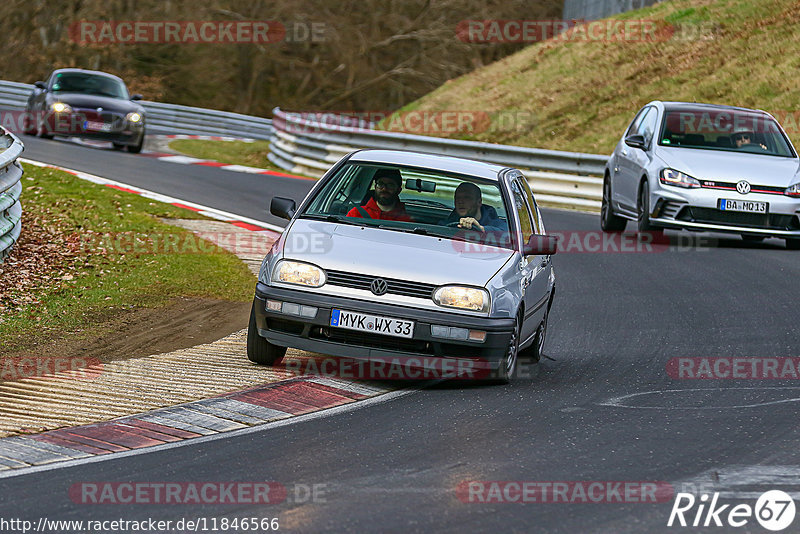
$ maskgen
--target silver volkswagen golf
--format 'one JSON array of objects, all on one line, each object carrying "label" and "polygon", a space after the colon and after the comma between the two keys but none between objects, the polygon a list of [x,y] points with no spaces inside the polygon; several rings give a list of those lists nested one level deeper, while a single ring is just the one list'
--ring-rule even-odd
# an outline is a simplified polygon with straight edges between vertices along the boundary
[{"label": "silver volkswagen golf", "polygon": [[748,240],[757,241],[769,237],[784,238],[789,249],[800,249],[800,160],[785,132],[773,117],[764,111],[705,104],[654,101],[644,106],[634,118],[609,159],[605,171],[600,225],[604,231],[623,231],[628,220],[635,220],[640,231],[656,228],[679,228],[697,231],[733,232]]},{"label": "silver volkswagen golf", "polygon": [[539,359],[546,337],[548,316],[555,292],[555,278],[550,258],[556,251],[556,238],[546,235],[541,215],[525,178],[518,170],[457,158],[399,151],[367,150],[351,153],[331,168],[297,208],[293,199],[273,197],[270,212],[291,221],[264,260],[259,275],[248,332],[247,353],[251,362],[275,366],[290,347],[356,360],[390,360],[407,366],[446,369],[440,362],[469,362],[465,378],[489,377],[505,383],[513,376],[520,354]]}]

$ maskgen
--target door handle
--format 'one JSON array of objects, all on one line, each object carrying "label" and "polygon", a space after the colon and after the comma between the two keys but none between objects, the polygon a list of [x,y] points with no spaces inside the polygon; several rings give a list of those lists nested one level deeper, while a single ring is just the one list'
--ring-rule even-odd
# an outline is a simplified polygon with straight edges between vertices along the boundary
[{"label": "door handle", "polygon": [[623,156],[627,156],[628,154],[627,150],[625,149],[624,148],[621,152]]},{"label": "door handle", "polygon": [[550,258],[551,257],[547,256],[546,257],[542,259],[540,266],[543,268],[546,267],[550,260]]}]

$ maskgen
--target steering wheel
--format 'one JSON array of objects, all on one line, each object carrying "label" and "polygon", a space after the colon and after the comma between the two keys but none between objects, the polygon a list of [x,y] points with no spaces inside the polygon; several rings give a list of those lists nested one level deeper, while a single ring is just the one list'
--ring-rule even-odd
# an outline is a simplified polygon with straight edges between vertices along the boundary
[{"label": "steering wheel", "polygon": [[460,221],[454,221],[456,222],[451,222],[446,224],[446,227],[453,228],[458,227],[460,223]]},{"label": "steering wheel", "polygon": [[757,143],[749,143],[751,144],[746,144],[739,147],[739,151],[740,150],[751,152],[765,152],[769,151]]}]

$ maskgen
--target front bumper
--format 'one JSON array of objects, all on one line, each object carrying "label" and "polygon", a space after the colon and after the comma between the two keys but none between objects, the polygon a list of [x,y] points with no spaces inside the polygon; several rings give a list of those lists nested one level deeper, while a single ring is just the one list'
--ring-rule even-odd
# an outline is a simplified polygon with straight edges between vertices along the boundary
[{"label": "front bumper", "polygon": [[[143,121],[132,123],[121,117],[116,117],[109,130],[94,130],[86,128],[87,116],[79,112],[70,113],[53,113],[45,118],[48,132],[53,135],[107,141],[125,145],[138,145],[144,133],[145,126]],[[94,119],[98,122],[107,122],[100,119]]]},{"label": "front bumper", "polygon": [[[514,319],[478,317],[452,314],[445,311],[432,311],[339,297],[307,293],[302,291],[269,286],[258,282],[254,301],[255,317],[259,335],[276,345],[354,359],[378,359],[414,357],[460,360],[470,360],[472,369],[496,369],[505,356],[514,326]],[[413,338],[404,338],[330,327],[331,312],[333,308],[415,321]],[[437,338],[431,335],[431,324],[486,331],[486,336],[483,342]],[[267,309],[266,299],[317,307],[316,317],[311,318],[293,316]]]},{"label": "front bumper", "polygon": [[[800,238],[800,199],[793,198],[777,194],[755,193],[740,195],[736,191],[718,190],[707,188],[683,189],[662,185],[652,192],[651,203],[652,208],[650,222],[656,226],[697,231],[708,231],[788,238]],[[768,213],[760,214],[718,210],[719,200],[723,198],[741,200],[764,202],[768,203]]]}]

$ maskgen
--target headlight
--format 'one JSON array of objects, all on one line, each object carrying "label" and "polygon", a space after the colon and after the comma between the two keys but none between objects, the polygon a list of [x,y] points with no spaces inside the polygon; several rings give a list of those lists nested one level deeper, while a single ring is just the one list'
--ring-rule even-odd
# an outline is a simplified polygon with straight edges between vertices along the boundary
[{"label": "headlight", "polygon": [[437,289],[433,295],[433,299],[436,304],[441,306],[475,311],[486,312],[489,310],[489,296],[487,291],[483,289],[460,286],[444,286]]},{"label": "headlight", "polygon": [[686,188],[697,188],[701,187],[700,182],[694,178],[681,172],[668,168],[661,170],[660,179],[660,183]]},{"label": "headlight", "polygon": [[784,192],[784,194],[793,197],[800,197],[800,183],[797,183],[787,188]]},{"label": "headlight", "polygon": [[141,114],[137,112],[132,112],[127,114],[126,118],[129,122],[136,123],[140,122],[143,118]]},{"label": "headlight", "polygon": [[52,110],[58,113],[71,112],[72,108],[67,104],[60,102],[56,102],[51,105]]},{"label": "headlight", "polygon": [[319,287],[325,284],[326,280],[326,274],[322,269],[314,265],[308,263],[284,260],[281,260],[274,269],[272,279],[274,282],[278,282],[313,287]]}]

